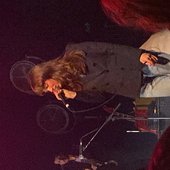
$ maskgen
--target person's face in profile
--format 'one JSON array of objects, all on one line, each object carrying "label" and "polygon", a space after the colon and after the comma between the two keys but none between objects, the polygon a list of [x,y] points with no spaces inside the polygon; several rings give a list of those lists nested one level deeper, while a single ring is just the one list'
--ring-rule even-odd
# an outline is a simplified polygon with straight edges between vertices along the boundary
[{"label": "person's face in profile", "polygon": [[53,79],[47,79],[45,82],[45,91],[48,92],[49,92],[53,93],[58,100],[61,100],[58,95],[61,91],[61,84],[57,81]]},{"label": "person's face in profile", "polygon": [[47,79],[45,82],[45,88],[47,92],[51,92],[52,94],[55,90],[55,92],[59,92],[61,89],[61,84],[57,81],[53,79]]}]

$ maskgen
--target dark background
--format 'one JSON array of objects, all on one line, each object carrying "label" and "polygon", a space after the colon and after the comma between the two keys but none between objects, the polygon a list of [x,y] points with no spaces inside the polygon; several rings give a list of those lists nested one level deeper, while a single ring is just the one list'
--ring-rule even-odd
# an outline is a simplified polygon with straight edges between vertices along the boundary
[{"label": "dark background", "polygon": [[[95,41],[102,41],[130,45],[138,48],[151,34],[146,32],[132,28],[123,28],[111,22],[104,14],[97,0],[48,0],[29,0],[25,1],[17,0],[9,1],[2,0],[0,3],[0,80],[1,83],[0,88],[0,151],[0,169],[5,170],[50,170],[60,168],[53,164],[54,159],[54,155],[61,152],[66,153],[78,153],[79,138],[87,132],[101,125],[103,119],[83,119],[83,113],[79,113],[78,120],[75,127],[67,133],[57,135],[48,133],[42,130],[37,123],[37,112],[44,106],[48,105],[50,100],[57,105],[53,98],[48,96],[43,98],[24,93],[15,88],[10,80],[10,70],[14,64],[18,61],[24,60],[26,55],[39,57],[43,60],[47,60],[56,57],[61,53],[68,42]],[[129,122],[124,121],[122,122],[109,122],[101,132],[93,141],[84,154],[95,159],[104,160],[113,159],[119,162],[117,169],[124,170],[126,169],[135,170],[145,167],[149,158],[156,141],[156,136],[149,133],[131,134],[125,133],[126,128],[132,128]],[[104,112],[100,109],[87,114],[101,115]],[[77,110],[85,105],[73,104]],[[129,105],[125,104],[122,109],[126,110],[129,109]],[[130,102],[123,99],[123,103]]]}]

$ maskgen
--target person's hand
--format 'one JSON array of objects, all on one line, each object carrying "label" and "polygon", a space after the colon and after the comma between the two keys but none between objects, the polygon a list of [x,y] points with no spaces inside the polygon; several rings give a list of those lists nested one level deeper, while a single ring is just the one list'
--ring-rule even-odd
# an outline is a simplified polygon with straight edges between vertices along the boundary
[{"label": "person's hand", "polygon": [[61,100],[60,96],[59,98],[59,93],[64,93],[64,96],[69,99],[74,99],[76,97],[77,93],[73,91],[71,91],[64,89],[60,89],[60,92],[58,89],[57,91],[53,90],[53,93],[58,100]]},{"label": "person's hand", "polygon": [[76,97],[77,93],[76,92],[64,89],[63,88],[63,92],[66,98],[70,99],[74,99]]},{"label": "person's hand", "polygon": [[57,99],[58,100],[63,100],[59,97],[59,93],[60,93],[63,91],[60,89],[53,89],[52,92],[55,96]]},{"label": "person's hand", "polygon": [[155,65],[156,61],[157,63],[158,58],[155,56],[149,53],[142,53],[142,55],[140,57],[140,62],[147,65],[151,66]]}]

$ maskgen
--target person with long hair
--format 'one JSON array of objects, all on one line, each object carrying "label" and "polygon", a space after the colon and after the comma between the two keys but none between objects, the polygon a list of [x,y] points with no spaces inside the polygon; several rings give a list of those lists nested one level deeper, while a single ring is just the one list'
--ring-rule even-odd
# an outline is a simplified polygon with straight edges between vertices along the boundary
[{"label": "person with long hair", "polygon": [[57,99],[61,100],[60,94],[63,93],[66,98],[75,99],[85,93],[96,96],[98,94],[102,95],[103,93],[115,94],[133,98],[142,97],[157,97],[170,96],[170,59],[170,55],[163,53],[159,53],[147,51],[127,46],[101,42],[80,42],[82,43],[68,44],[63,55],[52,60],[44,62],[34,66],[30,71],[28,75],[28,79],[32,89],[36,94],[41,95],[47,92],[53,93]]},{"label": "person with long hair", "polygon": [[146,31],[152,32],[156,32],[166,28],[170,29],[170,13],[169,9],[170,5],[170,1],[168,0],[163,0],[165,1],[159,0],[100,0],[100,3],[102,8],[104,12],[111,20],[119,25],[127,27],[131,27],[139,29],[142,29]]}]

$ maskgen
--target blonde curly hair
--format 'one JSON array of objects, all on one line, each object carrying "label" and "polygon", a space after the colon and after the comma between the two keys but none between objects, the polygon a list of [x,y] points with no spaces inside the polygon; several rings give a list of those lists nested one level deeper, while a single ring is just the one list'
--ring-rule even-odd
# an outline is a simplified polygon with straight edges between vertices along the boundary
[{"label": "blonde curly hair", "polygon": [[37,95],[43,95],[45,91],[45,81],[48,79],[53,79],[57,81],[61,84],[62,88],[73,91],[80,91],[84,88],[80,79],[80,75],[88,73],[87,72],[87,68],[85,60],[85,54],[83,51],[77,50],[72,50],[70,51],[66,51],[63,56],[61,56],[55,59],[44,62],[34,66],[29,72],[28,75],[28,79],[32,89]]}]

